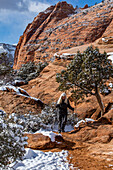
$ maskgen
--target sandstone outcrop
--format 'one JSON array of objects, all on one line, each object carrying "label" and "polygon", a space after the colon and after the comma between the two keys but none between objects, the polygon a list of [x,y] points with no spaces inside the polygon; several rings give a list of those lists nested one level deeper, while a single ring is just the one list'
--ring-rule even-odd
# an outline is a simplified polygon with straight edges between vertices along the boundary
[{"label": "sandstone outcrop", "polygon": [[[37,62],[42,61],[46,61],[50,62],[52,57],[53,57],[54,53],[64,50],[70,49],[73,47],[79,46],[85,44],[93,43],[94,41],[99,39],[99,44],[97,41],[96,44],[97,46],[101,44],[103,44],[103,39],[101,38],[109,39],[109,42],[112,43],[112,38],[113,34],[112,29],[112,23],[113,15],[112,4],[111,2],[105,3],[101,3],[85,9],[78,9],[74,10],[73,6],[64,2],[60,2],[54,6],[49,7],[48,9],[43,12],[39,13],[37,17],[35,17],[34,21],[28,25],[22,36],[20,38],[16,49],[14,63],[14,69],[18,69],[22,66],[20,65],[29,61],[33,61]],[[102,47],[104,50],[106,49]],[[109,48],[112,50],[110,46]],[[101,46],[98,47],[101,48]]]},{"label": "sandstone outcrop", "polygon": [[112,139],[113,141],[113,127],[112,122],[110,126],[109,121],[107,122],[109,123],[105,122],[105,125],[103,122],[102,124],[100,120],[98,124],[98,121],[93,122],[95,123],[90,123],[89,125],[85,125],[80,127],[80,130],[76,130],[71,132],[73,133],[77,133],[74,135],[75,139],[75,140],[84,142],[93,143],[97,142],[102,143],[109,143]]},{"label": "sandstone outcrop", "polygon": [[[62,134],[63,137],[65,141],[65,139],[69,139],[69,141],[74,141],[72,142],[76,144],[71,148],[74,149],[69,151],[69,152],[71,156],[71,163],[73,163],[75,167],[78,167],[82,169],[89,169],[94,170],[99,169],[103,169],[107,168],[108,169],[113,169],[111,168],[113,167],[108,165],[113,165],[113,147],[112,149],[113,141],[113,125],[107,124],[98,124],[98,125],[91,123],[93,124],[86,125],[80,129],[80,130],[75,133],[70,134],[66,133]],[[87,161],[87,165],[86,163]]]},{"label": "sandstone outcrop", "polygon": [[[89,96],[91,97],[87,97],[84,101],[85,102],[79,103],[76,107],[76,111],[79,117],[79,118],[83,119],[87,118],[91,118],[95,120],[97,120],[101,115],[101,111],[98,104],[96,99],[95,96]],[[112,90],[111,94],[110,94],[106,96],[102,96],[101,94],[101,96],[105,109],[104,117],[111,118],[109,119],[113,120],[113,115],[111,114],[113,110],[112,108],[113,106],[113,92]],[[107,113],[109,110],[110,114]]]},{"label": "sandstone outcrop", "polygon": [[40,76],[35,79],[32,80],[27,83],[29,84],[21,87],[26,90],[31,96],[41,99],[44,103],[48,104],[54,102],[56,102],[62,92],[61,93],[58,89],[59,84],[56,81],[56,73],[58,73],[65,69],[65,63],[64,63],[60,61],[61,62],[57,62],[51,63],[46,67],[43,70],[40,74]]},{"label": "sandstone outcrop", "polygon": [[42,109],[44,105],[44,103],[39,99],[34,98],[29,95],[25,90],[21,89],[20,89],[18,94],[15,90],[15,89],[7,87],[5,90],[0,90],[0,108],[5,111],[5,112],[9,114],[13,113],[24,114],[38,114]]},{"label": "sandstone outcrop", "polygon": [[[27,143],[28,141],[28,143],[27,147],[33,149],[47,149],[60,148],[64,148],[68,147],[66,143],[61,135],[57,135],[57,133],[53,142],[49,136],[46,136],[41,133],[37,133],[35,134],[26,134],[24,135],[28,137]],[[52,133],[54,134],[53,131]]]}]

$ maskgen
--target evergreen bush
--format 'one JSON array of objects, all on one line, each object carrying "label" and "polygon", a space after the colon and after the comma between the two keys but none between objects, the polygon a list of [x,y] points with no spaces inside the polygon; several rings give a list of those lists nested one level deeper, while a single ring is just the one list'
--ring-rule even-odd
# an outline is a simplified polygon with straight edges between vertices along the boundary
[{"label": "evergreen bush", "polygon": [[23,127],[17,124],[15,124],[14,115],[10,116],[10,118],[6,118],[4,115],[0,115],[0,166],[1,168],[5,168],[8,167],[9,164],[19,159],[23,159],[22,158],[25,152],[24,146],[26,143],[26,138],[23,137]]},{"label": "evergreen bush", "polygon": [[17,76],[18,76],[22,79],[27,81],[31,81],[29,80],[36,78],[38,75],[39,77],[40,72],[48,65],[47,62],[43,63],[41,62],[37,64],[35,64],[35,63],[30,61],[30,62],[27,63],[22,65],[17,74]]}]

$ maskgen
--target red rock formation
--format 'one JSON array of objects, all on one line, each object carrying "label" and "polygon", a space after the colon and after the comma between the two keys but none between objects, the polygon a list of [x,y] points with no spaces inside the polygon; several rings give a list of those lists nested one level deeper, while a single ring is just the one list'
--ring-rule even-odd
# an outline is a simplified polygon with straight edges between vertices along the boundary
[{"label": "red rock formation", "polygon": [[88,8],[88,4],[87,4],[81,9],[87,9]]},{"label": "red rock formation", "polygon": [[9,114],[14,113],[24,114],[29,113],[35,114],[35,115],[41,112],[43,105],[43,104],[40,100],[36,100],[33,98],[31,98],[27,96],[17,95],[19,94],[13,93],[15,92],[11,90],[7,92],[5,91],[0,91],[0,106],[1,106],[0,108],[5,111],[5,112]]},{"label": "red rock formation", "polygon": [[[52,6],[46,9],[44,12],[40,12],[38,16],[36,17],[35,17],[34,21],[30,24],[28,24],[28,25],[22,36],[21,36],[17,46],[15,54],[14,67],[14,69],[20,59],[19,63],[20,61],[19,68],[21,64],[24,63],[24,59],[22,63],[21,53],[25,50],[25,52],[27,52],[29,59],[26,61],[33,60],[35,59],[29,56],[30,55],[35,54],[31,52],[34,52],[37,48],[37,47],[29,52],[27,51],[29,47],[29,46],[25,48],[24,46],[29,42],[34,44],[39,37],[42,32],[43,32],[46,27],[47,30],[47,26],[51,21],[53,24],[62,19],[67,17],[70,14],[74,13],[74,7],[73,9],[72,5],[68,4],[65,2],[60,2],[53,6]],[[18,60],[19,55],[20,57]],[[24,48],[26,49],[21,49]],[[45,39],[46,41],[46,38]],[[18,69],[18,66],[17,67]]]},{"label": "red rock formation", "polygon": [[63,137],[56,134],[54,142],[53,140],[52,142],[49,136],[46,136],[40,133],[36,133],[34,134],[26,134],[24,135],[28,137],[27,143],[28,141],[28,143],[27,147],[33,149],[45,149],[60,148],[66,148],[67,146],[66,142],[64,141]]},{"label": "red rock formation", "polygon": [[[28,25],[22,36],[21,36],[16,49],[14,63],[14,69],[18,69],[22,66],[20,65],[29,61],[33,61],[37,62],[47,60],[45,61],[50,61],[50,59],[56,52],[67,49],[77,46],[85,44],[91,43],[100,38],[104,35],[105,32],[110,35],[113,36],[111,31],[113,14],[112,7],[110,6],[110,2],[107,4],[99,4],[89,8],[80,10],[79,14],[74,14],[74,13],[78,12],[71,6],[73,5],[68,4],[65,2],[60,2],[54,6],[52,6],[48,8],[43,12],[39,13],[37,17],[35,17],[34,21]],[[73,15],[70,16],[70,14],[73,14]]]}]

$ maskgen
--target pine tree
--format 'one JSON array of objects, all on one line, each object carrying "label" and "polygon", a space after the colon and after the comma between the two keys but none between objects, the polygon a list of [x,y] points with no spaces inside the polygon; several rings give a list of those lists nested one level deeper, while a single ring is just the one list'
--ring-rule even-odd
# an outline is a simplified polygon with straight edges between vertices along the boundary
[{"label": "pine tree", "polygon": [[62,70],[60,74],[59,72],[56,76],[56,80],[59,84],[60,82],[59,89],[59,90],[64,91],[71,89],[72,89],[72,97],[75,99],[75,105],[77,101],[82,98],[83,99],[85,95],[88,96],[88,94],[93,95],[95,95],[100,107],[101,111],[101,115],[103,115],[104,111],[104,106],[101,99],[100,92],[101,91],[102,92],[106,89],[108,89],[106,82],[110,77],[113,77],[113,67],[111,64],[110,60],[109,60],[106,52],[105,52],[102,54],[100,53],[98,48],[93,49],[93,48],[94,47],[90,46],[82,53],[81,53],[78,51],[74,58],[69,65],[68,64],[67,70]]}]

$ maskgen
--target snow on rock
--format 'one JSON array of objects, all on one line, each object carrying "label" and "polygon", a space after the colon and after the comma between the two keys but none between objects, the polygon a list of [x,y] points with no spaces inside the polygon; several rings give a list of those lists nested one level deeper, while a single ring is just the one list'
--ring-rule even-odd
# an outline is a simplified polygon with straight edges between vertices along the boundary
[{"label": "snow on rock", "polygon": [[54,56],[55,58],[64,59],[69,59],[73,57],[73,55],[74,57],[76,53],[71,53],[73,54],[69,53],[65,53],[59,54],[61,53],[55,53]]},{"label": "snow on rock", "polygon": [[3,116],[7,114],[2,110],[0,108],[0,116]]},{"label": "snow on rock", "polygon": [[78,128],[79,127],[81,123],[85,124],[85,120],[81,120],[73,127]]},{"label": "snow on rock", "polygon": [[85,118],[85,122],[94,122],[96,120],[89,118]]},{"label": "snow on rock", "polygon": [[0,91],[9,91],[14,92],[19,95],[26,97],[27,97],[36,101],[41,101],[39,102],[43,103],[41,100],[30,96],[25,90],[19,87],[16,87],[12,85],[8,85],[8,87],[6,84],[5,86],[1,86],[0,89]]},{"label": "snow on rock", "polygon": [[61,134],[57,134],[51,131],[44,131],[40,130],[35,133],[40,133],[44,135],[44,136],[48,136],[51,140],[53,142],[55,142],[55,137],[58,136],[63,136]]},{"label": "snow on rock", "polygon": [[109,87],[113,88],[113,84],[111,83],[109,83]]},{"label": "snow on rock", "polygon": [[112,62],[113,64],[113,52],[110,52],[106,54],[109,55],[108,60],[109,58]]},{"label": "snow on rock", "polygon": [[74,127],[77,128],[79,128],[81,124],[84,124],[89,122],[93,122],[96,121],[90,118],[85,118],[85,120],[81,120],[78,122],[77,123]]},{"label": "snow on rock", "polygon": [[[37,169],[43,170],[47,169],[47,170],[51,169],[52,170],[69,170],[71,166],[72,169],[73,167],[74,166],[67,161],[68,151],[61,150],[63,151],[59,152],[44,152],[37,150],[26,149],[26,154],[23,160],[16,163],[12,167],[15,170],[28,170],[32,169],[33,170],[39,170]],[[11,165],[9,166],[11,167]]]},{"label": "snow on rock", "polygon": [[102,38],[102,41],[107,42],[109,41],[104,38]]},{"label": "snow on rock", "polygon": [[0,91],[6,91],[6,87],[5,86],[1,86],[0,89]]},{"label": "snow on rock", "polygon": [[27,82],[23,80],[14,80],[12,83],[12,85],[16,86],[20,86],[28,84],[27,83]]},{"label": "snow on rock", "polygon": [[3,43],[0,43],[0,54],[3,53],[7,53],[7,56],[10,62],[13,62],[14,60],[14,55],[16,47],[16,45],[12,45]]},{"label": "snow on rock", "polygon": [[4,52],[9,54],[7,55],[12,55],[13,59],[14,58],[15,48],[16,50],[16,45],[12,45],[3,43],[0,43],[0,53],[4,53]]}]

